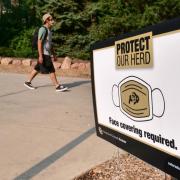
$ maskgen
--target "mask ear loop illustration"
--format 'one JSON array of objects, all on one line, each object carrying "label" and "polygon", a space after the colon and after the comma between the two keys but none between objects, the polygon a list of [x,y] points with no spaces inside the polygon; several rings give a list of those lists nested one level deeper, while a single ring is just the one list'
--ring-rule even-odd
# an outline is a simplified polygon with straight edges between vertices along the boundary
[{"label": "mask ear loop illustration", "polygon": [[[156,114],[157,112],[155,113],[153,113],[154,116],[159,118],[163,116],[165,111],[165,100],[164,96],[162,92],[159,88],[156,88],[152,90],[152,95],[153,103],[160,103],[159,102],[160,100],[163,104],[162,103],[163,108],[162,106],[162,111],[159,111],[158,113],[160,114]],[[161,93],[157,96],[161,99],[156,99],[155,96],[156,93]],[[154,108],[154,104],[153,105]]]},{"label": "mask ear loop illustration", "polygon": [[119,107],[120,107],[119,100],[119,95],[118,88],[119,90],[118,85],[114,84],[112,88],[112,99],[114,106]]}]

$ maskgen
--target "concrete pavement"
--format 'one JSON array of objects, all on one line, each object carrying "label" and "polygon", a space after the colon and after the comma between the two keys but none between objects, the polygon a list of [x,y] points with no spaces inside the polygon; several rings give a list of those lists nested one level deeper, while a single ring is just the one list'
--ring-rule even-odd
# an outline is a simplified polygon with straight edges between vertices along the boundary
[{"label": "concrete pavement", "polygon": [[93,109],[91,91],[91,84],[90,79],[72,78],[58,78],[62,84],[66,85],[71,89],[66,92],[55,92],[54,88],[51,84],[50,78],[46,75],[38,75],[33,82],[33,85],[39,87],[35,90],[30,90],[23,86],[23,83],[26,79],[27,75],[6,73],[0,73],[0,180],[13,180],[11,179],[21,180],[31,179],[36,180],[69,180],[95,166],[111,158],[118,148],[99,138],[95,134]]}]

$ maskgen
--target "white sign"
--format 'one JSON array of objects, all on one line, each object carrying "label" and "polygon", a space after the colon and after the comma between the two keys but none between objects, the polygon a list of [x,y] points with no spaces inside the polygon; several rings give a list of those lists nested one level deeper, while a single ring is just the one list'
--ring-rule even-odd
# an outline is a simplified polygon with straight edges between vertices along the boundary
[{"label": "white sign", "polygon": [[[128,143],[137,142],[152,150],[157,154],[157,158],[162,151],[163,157],[167,154],[169,160],[162,162],[160,166],[158,161],[154,165],[172,175],[175,177],[180,177],[180,135],[179,131],[180,125],[180,83],[179,79],[180,75],[180,31],[176,29],[176,30],[152,36],[152,44],[153,66],[132,68],[128,66],[128,68],[117,68],[117,44],[116,41],[113,45],[101,48],[93,49],[93,78],[94,96],[96,115],[96,127],[98,128],[99,136],[129,151],[136,155],[128,146]],[[138,156],[145,160],[149,158],[140,155],[144,151],[140,147]],[[148,161],[152,164],[154,162]],[[122,39],[117,42],[123,41]]]}]

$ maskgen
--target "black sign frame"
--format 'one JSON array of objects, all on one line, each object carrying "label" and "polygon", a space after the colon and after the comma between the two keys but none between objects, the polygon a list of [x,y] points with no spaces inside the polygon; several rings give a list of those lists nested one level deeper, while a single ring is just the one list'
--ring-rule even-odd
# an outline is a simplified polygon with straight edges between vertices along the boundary
[{"label": "black sign frame", "polygon": [[[93,101],[94,111],[96,130],[97,136],[132,154],[148,163],[169,174],[179,179],[180,177],[180,170],[177,169],[177,167],[180,167],[180,159],[177,158],[171,155],[154,148],[149,146],[148,145],[134,139],[130,138],[130,137],[120,133],[98,123],[97,109],[96,102],[96,97],[94,75],[94,71],[93,50],[95,50],[105,48],[110,46],[114,46],[115,42],[115,41],[138,35],[152,31],[153,35],[159,35],[165,33],[167,33],[173,31],[180,30],[180,17],[178,17],[178,18],[167,21],[135,31],[125,34],[112,38],[107,39],[103,41],[96,42],[91,48],[91,71],[92,89]],[[121,138],[122,141],[117,140],[119,139],[116,137]],[[126,144],[122,142],[123,141],[126,141]]]}]

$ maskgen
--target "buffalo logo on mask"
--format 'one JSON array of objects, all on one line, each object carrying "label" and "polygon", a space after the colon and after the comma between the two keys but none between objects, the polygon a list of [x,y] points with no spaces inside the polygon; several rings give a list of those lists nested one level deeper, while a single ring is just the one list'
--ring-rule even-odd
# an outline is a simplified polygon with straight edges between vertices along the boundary
[{"label": "buffalo logo on mask", "polygon": [[[160,117],[162,117],[164,113],[165,109],[165,104],[164,97],[160,89],[156,88],[152,90],[151,86],[146,82],[139,78],[134,76],[129,76],[121,81],[118,85],[114,84],[112,90],[112,96],[113,102],[115,106],[120,108],[121,112],[131,119],[137,121],[145,121],[153,119],[153,116]],[[154,110],[153,107],[153,103],[158,101],[159,105],[158,109]],[[155,99],[153,99],[153,94],[155,94]]]}]

